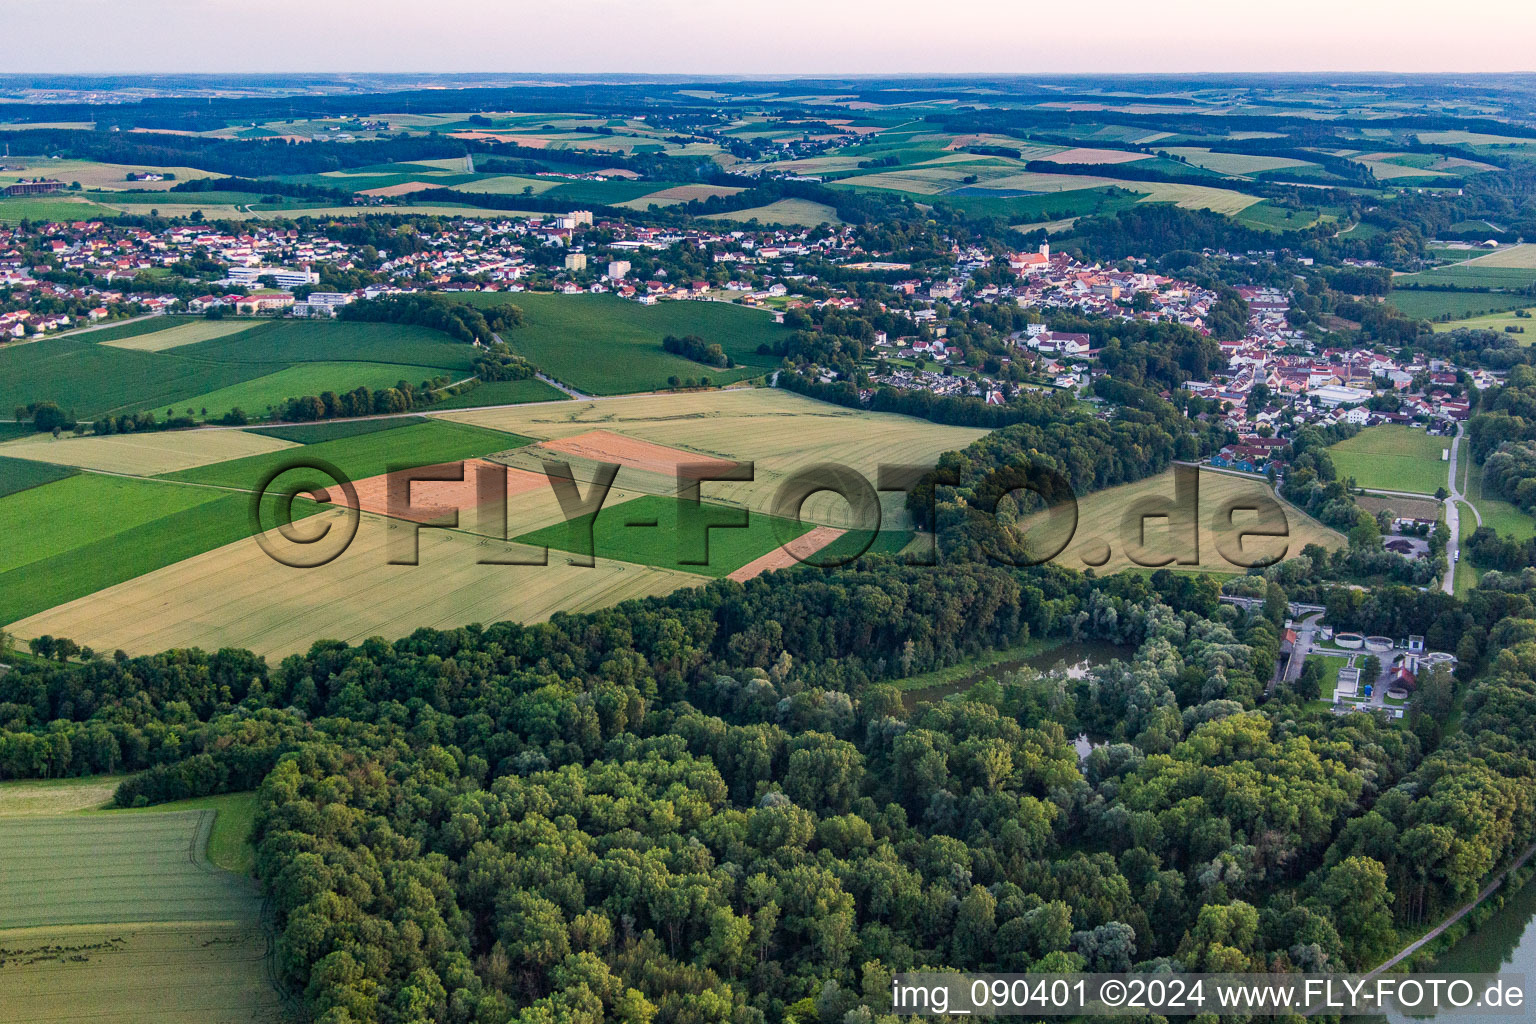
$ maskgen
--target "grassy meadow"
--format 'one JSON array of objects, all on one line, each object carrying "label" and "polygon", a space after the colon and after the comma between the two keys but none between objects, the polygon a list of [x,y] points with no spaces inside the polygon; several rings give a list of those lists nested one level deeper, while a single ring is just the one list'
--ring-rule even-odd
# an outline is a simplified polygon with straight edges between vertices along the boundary
[{"label": "grassy meadow", "polygon": [[1442,452],[1451,446],[1452,439],[1428,435],[1424,430],[1393,424],[1386,424],[1366,428],[1353,437],[1332,446],[1328,450],[1340,479],[1353,477],[1358,487],[1430,494],[1448,485],[1448,463],[1441,459]]},{"label": "grassy meadow", "polygon": [[[329,364],[327,371],[296,372],[230,395],[265,404],[297,395],[293,387],[326,384],[333,390],[348,390],[368,380],[394,382],[404,376],[417,384],[424,370],[460,377],[472,374],[473,349],[440,333],[408,325],[338,322],[273,321],[249,324],[245,330],[192,340],[192,331],[212,332],[211,322],[164,317],[104,330],[42,339],[32,343],[0,348],[0,407],[10,408],[48,399],[81,420],[137,411],[164,412],[167,408],[200,410],[210,401],[223,402],[222,391],[307,364]],[[175,340],[176,345],[156,351],[157,338]],[[400,367],[393,370],[379,369],[380,364]],[[119,347],[130,339],[136,348]]]},{"label": "grassy meadow", "polygon": [[[589,394],[611,395],[665,388],[669,377],[692,378],[709,377],[715,385],[760,375],[779,360],[757,354],[758,345],[782,340],[789,332],[764,311],[723,303],[700,301],[668,301],[645,307],[610,295],[573,296],[537,293],[465,293],[462,298],[481,306],[511,303],[525,311],[526,324],[502,336],[509,346],[556,379]],[[661,339],[668,335],[694,334],[718,345],[741,365],[732,370],[719,369],[664,352]]]}]

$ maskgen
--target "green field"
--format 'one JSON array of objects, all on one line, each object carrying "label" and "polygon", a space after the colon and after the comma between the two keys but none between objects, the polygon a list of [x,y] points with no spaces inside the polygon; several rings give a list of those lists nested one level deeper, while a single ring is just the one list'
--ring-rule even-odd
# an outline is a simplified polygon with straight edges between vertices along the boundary
[{"label": "green field", "polygon": [[1233,219],[1240,224],[1265,230],[1286,231],[1296,231],[1311,227],[1324,215],[1318,208],[1293,209],[1278,205],[1269,200],[1265,200],[1239,211]]},{"label": "green field", "polygon": [[[276,321],[230,335],[157,352],[129,350],[98,343],[97,332],[0,348],[0,409],[49,399],[83,421],[104,415],[145,410],[161,413],[167,408],[202,407],[203,399],[217,392],[306,363],[400,364],[418,374],[423,367],[459,376],[471,375],[474,349],[437,332],[413,326],[368,323]],[[349,389],[364,381],[350,382],[346,377],[326,377],[335,391]],[[162,330],[185,324],[186,320],[167,318]],[[289,388],[281,386],[253,393],[257,398]],[[357,372],[378,378],[379,371],[357,366]]]},{"label": "green field", "polygon": [[468,391],[437,402],[430,406],[430,410],[449,410],[487,406],[524,404],[532,402],[562,401],[570,398],[564,392],[537,379],[483,382]]},{"label": "green field", "polygon": [[1511,333],[1520,344],[1527,345],[1536,344],[1536,308],[1527,307],[1523,311],[1534,314],[1526,317],[1515,316],[1516,309],[1453,321],[1436,323],[1433,328],[1435,332],[1447,332],[1460,329],[1493,331],[1505,334],[1505,328],[1520,328]]},{"label": "green field", "polygon": [[813,560],[816,565],[836,565],[842,560],[858,556],[897,555],[910,544],[916,534],[909,530],[882,530],[877,532],[867,548],[861,554],[859,550],[869,538],[869,530],[850,530],[818,551]]},{"label": "green field", "polygon": [[253,791],[195,798],[141,808],[103,808],[100,813],[116,817],[172,812],[212,810],[216,815],[207,838],[206,855],[208,860],[216,866],[241,876],[250,876],[255,866],[255,851],[252,843],[257,797]]},{"label": "green field", "polygon": [[274,437],[300,444],[307,445],[374,433],[427,422],[422,416],[401,416],[382,419],[353,419],[329,421],[316,423],[253,428],[246,432]]},{"label": "green field", "polygon": [[1529,296],[1504,293],[1399,289],[1391,292],[1386,301],[1408,316],[1425,320],[1459,319],[1528,306],[1531,301]]},{"label": "green field", "polygon": [[23,198],[0,198],[0,223],[14,224],[25,220],[40,221],[69,222],[115,218],[119,215],[117,211],[99,204],[56,197],[27,197]]},{"label": "green field", "polygon": [[518,542],[568,552],[587,552],[586,529],[591,526],[592,550],[598,559],[612,559],[722,578],[789,540],[809,531],[811,526],[754,512],[749,515],[745,528],[708,529],[707,564],[693,564],[705,560],[694,539],[703,535],[703,522],[731,522],[733,517],[745,515],[745,511],[705,502],[699,512],[675,497],[647,495],[616,505],[603,507],[598,514],[552,525],[515,538]]},{"label": "green field", "polygon": [[[0,499],[74,475],[75,470],[70,467],[0,456]],[[4,502],[0,500],[0,511],[5,508]],[[7,538],[6,545],[11,541]]]},{"label": "green field", "polygon": [[1536,268],[1526,267],[1489,265],[1478,262],[1454,264],[1396,277],[1395,282],[1399,287],[1417,284],[1469,289],[1488,288],[1519,290],[1529,287],[1536,282]]},{"label": "green field", "polygon": [[236,864],[243,859],[237,834],[248,835],[253,801],[249,793],[139,811],[11,816],[0,830],[0,907],[0,1024],[94,1020],[154,1024],[276,1024],[287,1019],[280,994],[268,982],[269,941],[260,923],[260,896],[254,882],[209,864],[209,853]]},{"label": "green field", "polygon": [[516,448],[530,443],[529,438],[465,424],[431,420],[392,430],[355,435],[308,445],[300,451],[286,450],[204,466],[168,475],[169,479],[247,489],[258,487],[265,474],[301,459],[321,459],[334,465],[354,482],[379,475],[401,466],[420,466],[467,459]]},{"label": "green field", "polygon": [[[1466,481],[1463,493],[1475,505],[1484,525],[1493,529],[1502,536],[1512,536],[1521,540],[1536,536],[1536,519],[1522,511],[1512,503],[1485,494],[1483,484],[1483,466],[1475,463],[1463,450],[1463,457],[1469,464]],[[1463,531],[1470,534],[1471,530],[1463,522]]]},{"label": "green field", "polygon": [[273,373],[178,402],[177,410],[192,409],[199,418],[218,418],[236,407],[253,416],[265,415],[291,398],[322,395],[327,390],[341,394],[361,386],[375,391],[393,387],[403,379],[414,387],[442,375],[457,380],[464,371],[436,367],[382,363],[344,362],[305,362]]},{"label": "green field", "polygon": [[[199,862],[205,845],[196,840],[211,830],[213,814],[203,811],[136,814],[11,818],[0,831],[0,858],[8,867],[0,882],[0,905],[6,908],[5,926],[13,928],[147,921],[213,921],[249,914],[255,908],[255,888],[232,874],[206,871]],[[200,850],[196,859],[188,855],[191,848]]]},{"label": "green field", "polygon": [[[0,624],[8,624],[249,536],[251,496],[201,488],[186,488],[135,480],[122,482],[150,487],[160,514],[125,527],[114,505],[98,504],[62,510],[45,521],[53,524],[68,519],[72,545],[64,548],[42,536],[35,523],[12,545],[13,530],[7,533],[7,563],[14,566],[0,573]],[[293,515],[296,520],[322,510],[318,505],[300,498],[293,503]],[[153,513],[143,505],[150,492],[142,491],[133,496],[141,517]],[[273,522],[275,499],[267,499],[263,522]],[[47,490],[41,488],[11,497],[24,497]],[[93,480],[117,479],[82,475]],[[71,483],[68,479],[48,487]]]},{"label": "green field", "polygon": [[278,320],[247,332],[174,350],[177,356],[223,363],[283,363],[353,361],[439,367],[472,371],[476,349],[438,332],[419,326],[345,321]]},{"label": "green field", "polygon": [[[20,567],[35,563],[166,516],[219,499],[224,493],[213,489],[184,487],[164,483],[87,473],[75,475],[0,498],[0,577]],[[42,469],[55,468],[42,463],[34,464]],[[40,578],[35,585],[45,585]]]},{"label": "green field", "polygon": [[1340,479],[1353,477],[1357,485],[1365,488],[1431,494],[1448,484],[1448,463],[1441,460],[1441,452],[1451,446],[1452,439],[1428,435],[1424,430],[1391,424],[1366,428],[1354,437],[1331,446],[1328,450]]},{"label": "green field", "polygon": [[[512,303],[525,311],[525,325],[503,336],[510,347],[555,378],[589,394],[611,395],[666,388],[669,375],[687,378],[709,377],[714,384],[723,384],[760,375],[779,360],[756,353],[759,345],[783,340],[790,333],[763,311],[724,303],[700,301],[670,301],[644,306],[609,295],[572,296],[542,293],[466,293],[461,297],[479,306]],[[664,335],[695,335],[717,344],[741,365],[733,370],[721,370],[667,353],[660,348]]]}]

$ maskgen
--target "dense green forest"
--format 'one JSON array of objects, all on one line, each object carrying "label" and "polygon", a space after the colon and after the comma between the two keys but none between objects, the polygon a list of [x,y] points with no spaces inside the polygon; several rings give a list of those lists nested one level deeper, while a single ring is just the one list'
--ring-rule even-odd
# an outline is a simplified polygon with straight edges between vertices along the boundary
[{"label": "dense green forest", "polygon": [[[8,778],[144,769],[118,791],[125,805],[259,786],[258,871],[277,915],[279,969],[320,1021],[834,1021],[886,997],[889,973],[922,965],[1011,970],[1117,969],[1159,963],[1218,971],[1369,967],[1396,948],[1399,935],[1463,900],[1536,830],[1536,571],[1490,577],[1472,601],[1448,607],[1487,639],[1441,691],[1460,691],[1464,717],[1449,737],[1422,723],[1311,712],[1289,691],[1261,699],[1278,647],[1276,621],[1217,604],[1213,579],[1163,573],[1094,579],[1051,568],[915,567],[874,559],[840,571],[793,570],[525,626],[507,622],[350,646],[325,642],[274,667],[237,650],[23,664],[0,678],[0,771]],[[892,681],[1030,638],[1101,639],[1126,653],[1079,678],[1005,672],[948,701],[910,705]],[[1402,587],[1404,624],[1419,630],[1447,606]],[[1082,732],[1100,744],[1081,762],[1071,739]]]}]

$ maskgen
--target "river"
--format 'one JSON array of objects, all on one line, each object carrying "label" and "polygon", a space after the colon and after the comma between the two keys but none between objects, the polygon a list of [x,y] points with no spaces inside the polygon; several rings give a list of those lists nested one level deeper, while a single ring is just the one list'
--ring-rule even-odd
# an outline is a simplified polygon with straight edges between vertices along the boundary
[{"label": "river", "polygon": [[[1536,880],[1529,882],[1481,927],[1465,937],[1438,958],[1433,973],[1462,973],[1477,974],[1524,973],[1527,1004],[1523,1013],[1506,1008],[1496,1011],[1470,1010],[1447,1014],[1447,1021],[1471,1024],[1503,1024],[1511,1021],[1536,1019],[1536,1004],[1531,1001],[1532,990],[1536,988]],[[1428,1019],[1423,1016],[1408,1016],[1394,1011],[1385,1016],[1353,1018],[1351,1024],[1381,1024],[1384,1020],[1396,1024],[1407,1024]]]}]

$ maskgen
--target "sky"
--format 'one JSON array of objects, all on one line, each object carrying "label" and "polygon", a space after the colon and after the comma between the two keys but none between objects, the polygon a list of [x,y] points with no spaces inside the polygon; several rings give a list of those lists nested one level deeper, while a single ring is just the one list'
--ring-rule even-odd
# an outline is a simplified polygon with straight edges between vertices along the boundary
[{"label": "sky", "polygon": [[1267,4],[1246,0],[1101,0],[1090,3],[1019,0],[775,0],[753,3],[675,0],[27,0],[0,0],[0,72],[61,73],[184,72],[611,72],[718,75],[1308,71],[1536,71],[1536,4],[1528,0],[1479,0],[1461,5],[1438,0],[1287,0]]}]

